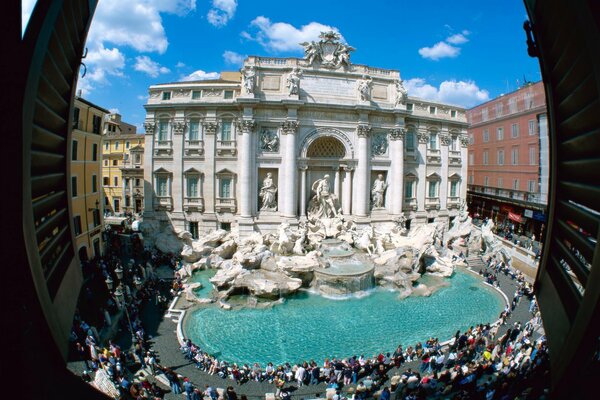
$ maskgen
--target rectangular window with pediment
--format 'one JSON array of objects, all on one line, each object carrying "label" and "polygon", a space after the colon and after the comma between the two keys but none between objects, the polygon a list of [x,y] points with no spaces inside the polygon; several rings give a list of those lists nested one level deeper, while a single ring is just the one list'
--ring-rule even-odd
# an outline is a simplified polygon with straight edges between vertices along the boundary
[{"label": "rectangular window with pediment", "polygon": [[430,133],[429,138],[429,149],[433,150],[437,150],[438,146],[437,145],[437,134],[433,133]]},{"label": "rectangular window with pediment", "polygon": [[158,142],[161,142],[169,140],[168,135],[168,121],[159,121],[158,126],[158,134],[157,138]]},{"label": "rectangular window with pediment", "polygon": [[429,181],[429,191],[428,193],[430,198],[434,198],[438,196],[437,192],[438,186],[438,182],[436,181]]},{"label": "rectangular window with pediment", "polygon": [[197,175],[188,175],[187,178],[187,197],[191,198],[195,198],[199,197],[199,189],[198,191],[199,183],[199,176]]},{"label": "rectangular window with pediment", "polygon": [[189,124],[189,140],[192,141],[196,141],[200,140],[200,124],[198,120],[191,120]]},{"label": "rectangular window with pediment", "polygon": [[405,197],[406,199],[410,199],[414,198],[413,188],[414,186],[414,181],[410,180],[409,180],[405,182]]},{"label": "rectangular window with pediment", "polygon": [[232,121],[222,121],[221,126],[221,141],[231,141],[232,139]]},{"label": "rectangular window with pediment", "polygon": [[232,179],[229,177],[224,177],[220,179],[220,187],[219,189],[220,193],[219,193],[221,198],[232,198]]},{"label": "rectangular window with pediment", "polygon": [[415,135],[413,132],[409,132],[406,134],[405,141],[405,146],[407,151],[414,151],[415,147]]},{"label": "rectangular window with pediment", "polygon": [[458,181],[454,181],[451,181],[450,190],[450,197],[455,197],[459,196],[457,195],[458,189],[457,191],[458,185]]},{"label": "rectangular window with pediment", "polygon": [[156,188],[157,196],[161,197],[165,197],[168,196],[168,177],[166,176],[157,176],[156,181],[157,183]]}]

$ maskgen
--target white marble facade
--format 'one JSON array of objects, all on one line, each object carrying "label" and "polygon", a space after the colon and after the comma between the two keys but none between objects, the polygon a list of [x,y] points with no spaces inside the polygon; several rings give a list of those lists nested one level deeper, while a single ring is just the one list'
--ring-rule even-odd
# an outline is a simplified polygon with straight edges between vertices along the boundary
[{"label": "white marble facade", "polygon": [[[360,225],[390,224],[402,214],[414,226],[431,220],[440,221],[458,214],[460,204],[466,197],[467,175],[467,156],[466,117],[464,108],[417,99],[406,94],[398,71],[351,64],[350,53],[354,49],[339,42],[336,33],[323,33],[318,42],[304,43],[306,55],[303,59],[248,56],[242,68],[242,79],[186,82],[152,85],[146,106],[145,167],[146,194],[144,218],[168,221],[176,228],[204,232],[217,228],[239,229],[242,235],[254,231],[271,232],[283,221],[294,225],[306,217],[314,182],[328,175],[332,193],[337,197],[342,214]],[[268,185],[269,207],[263,204],[265,193],[265,180]],[[386,184],[376,183],[380,174]]]}]

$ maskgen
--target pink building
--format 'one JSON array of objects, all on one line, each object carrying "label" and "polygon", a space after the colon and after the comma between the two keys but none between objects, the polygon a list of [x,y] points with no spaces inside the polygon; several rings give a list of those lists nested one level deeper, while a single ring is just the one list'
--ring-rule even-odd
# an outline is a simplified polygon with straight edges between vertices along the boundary
[{"label": "pink building", "polygon": [[469,141],[468,152],[468,198],[470,213],[494,219],[498,225],[514,225],[516,231],[528,236],[535,235],[539,239],[542,226],[545,221],[548,184],[548,145],[545,94],[542,81],[534,84],[528,84],[513,92],[501,96],[471,109],[467,111]]}]

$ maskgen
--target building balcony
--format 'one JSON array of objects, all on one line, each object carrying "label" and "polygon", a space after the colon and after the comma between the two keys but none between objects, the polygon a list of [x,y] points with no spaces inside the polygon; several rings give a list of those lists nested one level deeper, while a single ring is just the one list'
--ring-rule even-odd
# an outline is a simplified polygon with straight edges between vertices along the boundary
[{"label": "building balcony", "polygon": [[173,152],[172,141],[170,140],[161,140],[163,141],[159,141],[155,142],[154,154],[159,157],[162,156],[172,156]]},{"label": "building balcony", "polygon": [[439,210],[440,208],[440,201],[439,197],[426,197],[425,202],[425,209],[428,210],[434,209]]},{"label": "building balcony", "polygon": [[184,211],[189,212],[200,212],[200,213],[204,211],[204,199],[201,197],[185,197],[184,200],[183,207]]},{"label": "building balcony", "polygon": [[157,211],[172,211],[173,209],[173,202],[171,197],[169,196],[156,196],[154,202],[154,209]]},{"label": "building balcony", "polygon": [[186,156],[197,155],[203,155],[204,153],[204,142],[201,140],[186,140],[185,142],[185,146],[184,153]]},{"label": "building balcony", "polygon": [[224,212],[235,213],[236,211],[236,199],[234,198],[224,198],[216,197],[215,211],[220,213]]},{"label": "building balcony", "polygon": [[404,200],[403,209],[406,210],[411,210],[416,211],[417,209],[417,199],[415,198],[405,198]]},{"label": "building balcony", "polygon": [[452,165],[460,165],[462,164],[461,153],[460,151],[456,151],[452,150],[450,151],[449,152],[449,164]]},{"label": "building balcony", "polygon": [[410,162],[415,161],[417,160],[417,156],[418,154],[417,150],[413,148],[414,149],[405,149],[404,154],[404,156],[405,160]]},{"label": "building balcony", "polygon": [[217,140],[217,142],[216,151],[218,156],[228,155],[235,156],[237,153],[236,145],[236,141],[230,140],[224,141],[226,140]]},{"label": "building balcony", "polygon": [[427,149],[427,164],[441,164],[441,151],[438,149]]},{"label": "building balcony", "polygon": [[461,201],[460,197],[448,197],[447,200],[447,209],[452,209],[456,208],[456,209],[460,208]]}]

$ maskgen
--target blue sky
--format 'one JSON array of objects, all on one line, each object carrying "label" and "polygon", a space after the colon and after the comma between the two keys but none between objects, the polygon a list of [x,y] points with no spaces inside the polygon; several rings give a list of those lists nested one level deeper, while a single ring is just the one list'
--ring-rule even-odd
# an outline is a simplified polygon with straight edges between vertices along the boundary
[{"label": "blue sky", "polygon": [[[470,107],[517,88],[517,82],[540,80],[539,63],[526,54],[525,36],[522,26],[527,14],[521,0],[463,0],[422,2],[399,0],[373,0],[369,2],[350,0],[307,0],[299,1],[277,0],[100,0],[88,38],[87,75],[78,82],[85,98],[108,109],[120,112],[125,121],[141,126],[145,115],[144,107],[149,85],[186,79],[213,78],[222,70],[238,70],[245,55],[260,55],[301,57],[303,53],[298,43],[317,39],[319,32],[330,28],[339,32],[347,43],[356,48],[350,60],[355,63],[399,70],[411,95]],[[23,18],[33,6],[34,0],[23,0]]]}]

